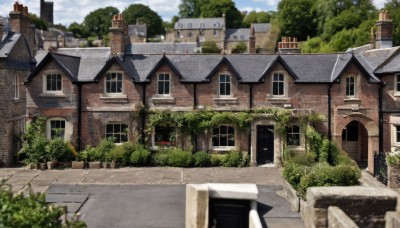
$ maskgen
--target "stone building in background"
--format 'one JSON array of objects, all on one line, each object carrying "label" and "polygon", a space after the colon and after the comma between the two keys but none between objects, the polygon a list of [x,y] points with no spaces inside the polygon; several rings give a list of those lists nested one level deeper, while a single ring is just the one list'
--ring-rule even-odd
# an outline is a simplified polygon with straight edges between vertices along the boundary
[{"label": "stone building in background", "polygon": [[53,23],[54,25],[53,15],[54,3],[52,2],[48,2],[44,0],[40,0],[40,18],[47,22],[48,23],[52,25]]}]

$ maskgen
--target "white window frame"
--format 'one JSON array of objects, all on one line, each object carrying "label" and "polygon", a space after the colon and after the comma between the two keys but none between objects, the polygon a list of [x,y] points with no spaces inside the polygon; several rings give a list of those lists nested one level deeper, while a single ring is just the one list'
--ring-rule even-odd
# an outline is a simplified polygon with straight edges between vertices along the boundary
[{"label": "white window frame", "polygon": [[[346,97],[351,98],[356,98],[357,96],[357,77],[353,76],[347,76],[345,82],[345,87],[346,93],[345,91]],[[353,94],[350,94],[350,91],[349,86],[352,85],[354,89],[353,90]],[[353,79],[353,82],[349,82],[349,80],[350,80]]]},{"label": "white window frame", "polygon": [[[232,76],[229,74],[225,73],[221,73],[220,75],[219,73],[218,82],[218,95],[221,97],[232,97]],[[229,78],[229,82],[222,82],[223,83],[225,84],[225,91],[226,89],[226,85],[229,84],[229,94],[221,94],[221,78],[223,76],[227,76],[225,77]]]},{"label": "white window frame", "polygon": [[[236,132],[237,132],[234,126],[227,124],[224,124],[220,125],[211,129],[212,135],[210,144],[213,150],[222,151],[228,151],[232,150],[236,148]],[[220,143],[221,137],[221,135],[223,136],[224,135],[227,137],[227,145],[225,146],[221,146],[221,141]],[[215,137],[219,137],[219,145],[213,145],[213,138]],[[221,129],[221,127],[227,127],[227,133],[226,134],[223,134],[220,133]],[[233,136],[233,145],[228,145],[228,138],[231,136]],[[219,134],[214,134],[214,130],[217,128],[218,128]],[[229,130],[228,128],[232,128],[233,130],[233,134],[229,134]]]},{"label": "white window frame", "polygon": [[[125,129],[129,129],[129,125],[124,123],[116,122],[110,122],[105,125],[104,134],[105,132],[105,139],[112,137],[113,137],[116,139],[118,139],[113,136],[120,134],[118,135],[126,135],[126,141],[122,141],[120,136],[120,139],[121,140],[113,142],[116,144],[121,144],[129,141],[129,132],[125,132],[124,133]],[[124,124],[127,127],[121,132],[115,132],[115,125],[119,125],[120,128],[121,130]],[[112,125],[113,131],[111,132],[107,132],[109,124],[110,125]]]},{"label": "white window frame", "polygon": [[395,74],[394,77],[394,95],[399,96],[400,96],[400,74]]},{"label": "white window frame", "polygon": [[[287,135],[286,142],[289,147],[297,147],[301,146],[301,130],[299,125],[294,124],[292,125],[287,126]],[[288,138],[289,140],[289,135],[291,136],[298,135],[298,144],[289,144]],[[293,129],[293,127],[297,127],[298,128],[298,132],[294,132]]]},{"label": "white window frame", "polygon": [[[123,74],[120,72],[110,72],[106,74],[104,78],[104,94],[107,96],[111,96],[109,97],[116,96],[120,96],[124,94],[124,85]],[[118,83],[119,81],[118,76],[122,77],[121,78],[120,82],[121,84],[121,91],[119,92],[107,92],[107,87],[109,84],[110,83]],[[116,76],[116,80],[115,81],[111,80],[109,80],[113,78],[112,77],[112,75],[114,75]],[[111,78],[109,79],[109,77],[111,77]]]},{"label": "white window frame", "polygon": [[12,81],[13,87],[13,98],[14,100],[18,100],[20,98],[19,95],[19,80],[18,75],[13,75],[13,79],[12,77],[13,83]]},{"label": "white window frame", "polygon": [[51,118],[47,119],[46,124],[47,128],[46,126],[46,131],[47,137],[49,140],[52,139],[52,126],[51,126],[53,121],[64,121],[64,128],[63,137],[61,137],[65,140],[66,139],[66,135],[67,121],[65,118],[57,117],[53,118]]},{"label": "white window frame", "polygon": [[[43,76],[43,92],[47,94],[63,94],[63,76],[59,73],[55,73],[51,72],[49,73],[45,73]],[[48,76],[54,76],[52,75],[58,76],[60,77],[61,87],[59,90],[48,90],[47,87],[47,80]],[[57,83],[57,80],[56,81]]]},{"label": "white window frame", "polygon": [[[271,91],[272,97],[286,97],[287,95],[287,82],[285,74],[281,72],[274,72],[272,75]],[[278,87],[280,82],[281,83],[283,84],[283,94],[274,94],[274,83],[278,83]],[[277,76],[282,75],[283,79],[283,81],[277,80],[276,82],[275,78],[276,74]],[[278,89],[279,91],[279,88]]]},{"label": "white window frame", "polygon": [[[161,96],[171,96],[171,92],[172,76],[170,73],[166,73],[162,72],[162,73],[157,74],[157,94]],[[162,83],[164,84],[164,92],[162,93],[160,93],[159,88],[159,84]],[[160,76],[162,75],[166,76],[167,74],[169,78],[168,80],[165,80],[165,78],[162,80],[160,80]],[[168,93],[165,93],[165,83],[168,83]]]}]

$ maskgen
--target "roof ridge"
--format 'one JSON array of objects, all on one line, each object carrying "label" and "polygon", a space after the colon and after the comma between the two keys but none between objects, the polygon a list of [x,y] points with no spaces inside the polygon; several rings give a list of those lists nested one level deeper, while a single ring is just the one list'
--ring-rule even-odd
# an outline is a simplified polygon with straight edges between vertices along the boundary
[{"label": "roof ridge", "polygon": [[54,52],[49,52],[49,53],[62,56],[76,58],[81,58],[81,56],[68,55],[66,54]]}]

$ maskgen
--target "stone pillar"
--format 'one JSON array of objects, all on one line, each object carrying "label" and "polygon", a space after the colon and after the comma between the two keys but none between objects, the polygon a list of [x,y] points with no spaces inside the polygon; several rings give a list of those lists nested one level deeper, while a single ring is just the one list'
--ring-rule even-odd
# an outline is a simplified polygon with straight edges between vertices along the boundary
[{"label": "stone pillar", "polygon": [[399,175],[400,169],[400,165],[395,165],[397,166],[388,166],[388,183],[388,187],[393,188],[400,188],[400,180]]}]

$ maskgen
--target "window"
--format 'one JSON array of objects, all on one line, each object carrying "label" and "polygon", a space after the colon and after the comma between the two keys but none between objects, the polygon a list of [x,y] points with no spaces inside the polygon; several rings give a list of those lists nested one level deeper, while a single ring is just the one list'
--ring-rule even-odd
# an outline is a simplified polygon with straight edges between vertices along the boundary
[{"label": "window", "polygon": [[128,141],[128,137],[127,132],[128,127],[126,124],[114,123],[112,124],[107,124],[106,127],[105,137],[106,139],[111,138],[113,138],[115,143],[121,143],[126,142]]},{"label": "window", "polygon": [[400,74],[396,74],[398,75],[395,75],[395,92],[396,94],[400,94]]},{"label": "window", "polygon": [[106,91],[104,91],[108,94],[122,94],[122,74],[120,73],[111,73],[106,76],[106,81],[105,79],[106,87],[105,85]]},{"label": "window", "polygon": [[46,92],[49,93],[61,93],[62,91],[62,82],[61,75],[59,74],[47,74],[46,77]]},{"label": "window", "polygon": [[204,22],[203,24],[202,22],[200,25],[200,28],[204,28],[205,26]]},{"label": "window", "polygon": [[65,133],[65,120],[50,120],[50,138],[52,139],[56,138],[60,138],[64,139]]},{"label": "window", "polygon": [[192,36],[192,32],[189,31],[188,33],[188,37],[191,37]]},{"label": "window", "polygon": [[285,95],[284,80],[284,75],[280,73],[275,73],[273,76],[273,96],[283,96]]},{"label": "window", "polygon": [[170,93],[170,75],[168,74],[163,73],[158,75],[158,94],[163,95],[169,95]]},{"label": "window", "polygon": [[400,124],[399,126],[395,126],[396,130],[396,143],[400,143]]},{"label": "window", "polygon": [[176,129],[173,127],[168,126],[166,127],[156,126],[154,130],[155,131],[154,136],[154,143],[156,146],[160,146],[164,147],[169,146],[175,146],[176,144]]},{"label": "window", "polygon": [[213,129],[212,144],[213,147],[229,147],[235,146],[235,131],[233,127],[231,126],[222,125],[218,127]]},{"label": "window", "polygon": [[17,75],[13,75],[13,98],[15,99],[19,99],[19,82],[18,77]]},{"label": "window", "polygon": [[233,39],[237,39],[238,38],[237,35],[233,35]]},{"label": "window", "polygon": [[290,146],[300,146],[300,130],[299,126],[295,125],[287,127],[287,144]]},{"label": "window", "polygon": [[230,76],[231,75],[221,74],[219,78],[219,95],[222,96],[230,96],[231,94],[231,81]]},{"label": "window", "polygon": [[216,38],[218,35],[218,30],[216,29],[213,30],[213,34]]},{"label": "window", "polygon": [[346,96],[351,97],[355,97],[355,77],[347,77],[346,80]]}]

